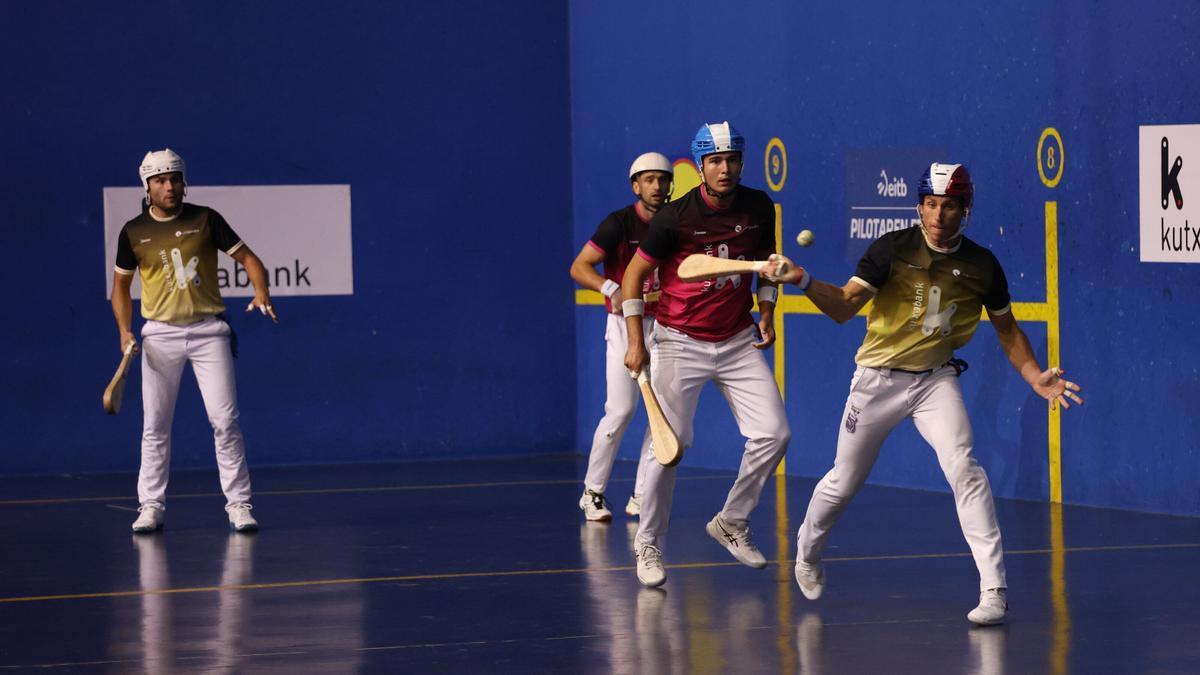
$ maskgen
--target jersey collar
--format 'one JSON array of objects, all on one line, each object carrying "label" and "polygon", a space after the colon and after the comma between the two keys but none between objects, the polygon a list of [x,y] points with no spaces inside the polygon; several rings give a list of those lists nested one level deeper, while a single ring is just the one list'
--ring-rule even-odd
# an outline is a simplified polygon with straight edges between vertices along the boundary
[{"label": "jersey collar", "polygon": [[634,209],[637,216],[644,224],[649,224],[654,214],[647,213],[641,200],[639,198],[634,204]]},{"label": "jersey collar", "polygon": [[[705,204],[712,210],[716,212],[724,212],[732,208],[733,201],[731,201],[729,207],[722,207],[715,202],[708,194],[705,184],[702,181],[701,185],[696,188],[699,192]],[[737,187],[735,187],[734,198],[736,201],[737,191]]]}]

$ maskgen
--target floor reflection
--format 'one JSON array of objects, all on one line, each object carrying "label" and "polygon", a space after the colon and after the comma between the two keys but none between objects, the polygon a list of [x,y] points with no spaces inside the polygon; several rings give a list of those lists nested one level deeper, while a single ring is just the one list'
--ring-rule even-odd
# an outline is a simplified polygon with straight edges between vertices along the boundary
[{"label": "floor reflection", "polygon": [[632,571],[611,569],[632,564],[633,537],[636,533],[636,522],[630,521],[624,526],[601,523],[583,523],[580,529],[581,546],[584,563],[588,570],[585,574],[590,620],[596,632],[605,636],[611,673],[691,673],[686,663],[682,626],[668,590],[643,588],[638,585]]},{"label": "floor reflection", "polygon": [[797,621],[796,636],[796,648],[798,664],[798,672],[808,675],[822,675],[833,672],[829,667],[824,641],[824,634],[825,626],[819,614],[812,612],[807,612]]},{"label": "floor reflection", "polygon": [[1000,675],[1007,673],[1006,654],[1007,626],[1001,626],[976,627],[968,630],[969,655],[968,672],[972,675]]},{"label": "floor reflection", "polygon": [[141,661],[145,673],[168,673],[174,669],[171,611],[171,596],[156,592],[169,588],[169,577],[163,536],[132,535],[133,544],[137,550],[139,585],[144,594],[140,598],[141,607],[140,628]]},{"label": "floor reflection", "polygon": [[[318,673],[357,669],[363,655],[363,602],[360,586],[353,584],[277,592],[254,585],[255,549],[261,536],[231,533],[221,541],[218,557],[205,560],[194,551],[197,542],[180,540],[173,548],[168,534],[152,536],[133,536],[138,575],[137,621],[130,621],[123,615],[131,609],[128,604],[116,603],[111,652],[114,664],[140,664],[140,672],[154,674],[187,671],[234,673],[260,669]],[[220,562],[220,579],[206,584],[196,578],[197,567],[212,570],[212,562]],[[171,574],[173,565],[191,572]],[[139,633],[135,638],[127,629],[137,625]],[[319,624],[320,630],[308,629]]]}]

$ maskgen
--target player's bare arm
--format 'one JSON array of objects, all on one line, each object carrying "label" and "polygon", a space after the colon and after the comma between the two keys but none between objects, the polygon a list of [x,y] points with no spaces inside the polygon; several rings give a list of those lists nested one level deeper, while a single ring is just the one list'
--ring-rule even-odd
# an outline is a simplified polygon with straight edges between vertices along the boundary
[{"label": "player's bare arm", "polygon": [[245,268],[248,276],[255,289],[255,296],[247,308],[247,312],[257,308],[264,314],[270,317],[274,323],[278,323],[278,318],[271,302],[268,283],[265,268],[261,261],[247,245],[244,244],[232,253],[231,257]]},{"label": "player's bare arm", "polygon": [[843,324],[854,318],[866,303],[874,296],[874,292],[865,286],[853,280],[849,280],[841,287],[812,279],[806,294],[821,311],[839,324]]},{"label": "player's bare arm", "polygon": [[776,341],[776,333],[774,327],[774,314],[777,302],[765,298],[778,298],[778,283],[760,276],[758,280],[758,299],[759,315],[758,327],[762,340],[753,344],[757,349],[764,350],[770,347]]},{"label": "player's bare arm", "polygon": [[[604,294],[606,278],[599,274],[596,268],[604,261],[604,254],[590,244],[585,244],[573,262],[570,268],[570,275],[574,281],[584,288]],[[612,313],[621,315],[621,306],[624,296],[619,288],[614,288],[607,296],[611,300]]]},{"label": "player's bare arm", "polygon": [[136,340],[132,330],[132,308],[131,287],[134,275],[127,275],[114,272],[113,288],[111,302],[119,333],[119,347],[122,354],[130,343],[134,343],[133,350],[137,350]]},{"label": "player's bare arm", "polygon": [[988,310],[989,318],[997,334],[1002,347],[1011,364],[1038,395],[1048,400],[1052,407],[1060,401],[1064,409],[1069,408],[1071,403],[1082,405],[1083,400],[1076,392],[1080,391],[1080,385],[1062,378],[1063,370],[1057,367],[1042,370],[1035,357],[1029,340],[1013,316],[1011,311],[995,314]]},{"label": "player's bare arm", "polygon": [[[649,362],[649,355],[643,339],[643,318],[641,312],[631,313],[626,307],[624,312],[626,321],[628,345],[624,364],[631,373],[638,373]],[[635,254],[630,261],[623,277],[620,292],[626,304],[632,301],[644,302],[642,290],[644,281],[652,272],[656,266],[639,254]]]},{"label": "player's bare arm", "polygon": [[845,285],[839,287],[812,278],[804,268],[797,265],[786,256],[777,254],[770,257],[767,267],[760,272],[760,277],[769,280],[774,279],[781,283],[793,284],[805,291],[814,304],[820,310],[839,324],[844,323],[856,316],[859,311],[875,294],[872,290],[852,279],[847,281]]}]

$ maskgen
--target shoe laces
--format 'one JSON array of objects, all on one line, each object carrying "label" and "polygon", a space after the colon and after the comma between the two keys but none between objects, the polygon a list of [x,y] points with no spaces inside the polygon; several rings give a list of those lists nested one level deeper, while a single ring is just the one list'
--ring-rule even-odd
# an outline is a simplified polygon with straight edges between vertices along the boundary
[{"label": "shoe laces", "polygon": [[753,550],[756,548],[752,539],[751,530],[749,526],[739,529],[722,520],[720,521],[721,529],[725,537],[731,544],[735,544],[742,548]]},{"label": "shoe laces", "polygon": [[994,588],[983,591],[980,598],[980,605],[984,605],[1001,607],[1007,610],[1006,589]]},{"label": "shoe laces", "polygon": [[162,510],[162,507],[154,505],[143,505],[138,508],[138,512],[141,513],[153,512]]},{"label": "shoe laces", "polygon": [[661,566],[661,551],[656,547],[652,545],[645,545],[641,547],[638,557],[641,563],[645,566]]},{"label": "shoe laces", "polygon": [[821,583],[822,577],[822,569],[817,565],[815,565],[801,561],[797,566],[801,576],[814,584]]},{"label": "shoe laces", "polygon": [[235,515],[249,516],[253,505],[247,504],[238,504],[230,507],[230,514]]}]

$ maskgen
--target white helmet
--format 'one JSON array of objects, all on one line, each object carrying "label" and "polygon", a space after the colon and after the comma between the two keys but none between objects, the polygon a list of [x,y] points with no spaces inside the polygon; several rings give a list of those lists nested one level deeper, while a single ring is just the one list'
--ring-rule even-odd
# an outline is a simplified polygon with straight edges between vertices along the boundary
[{"label": "white helmet", "polygon": [[165,173],[180,172],[185,188],[187,184],[185,164],[182,158],[172,150],[168,148],[160,151],[151,151],[146,154],[139,169],[139,174],[144,187],[148,191],[148,178]]},{"label": "white helmet", "polygon": [[671,162],[665,155],[655,152],[649,152],[638,156],[631,165],[629,176],[632,181],[638,173],[646,171],[661,171],[669,174],[673,177],[673,168]]}]

